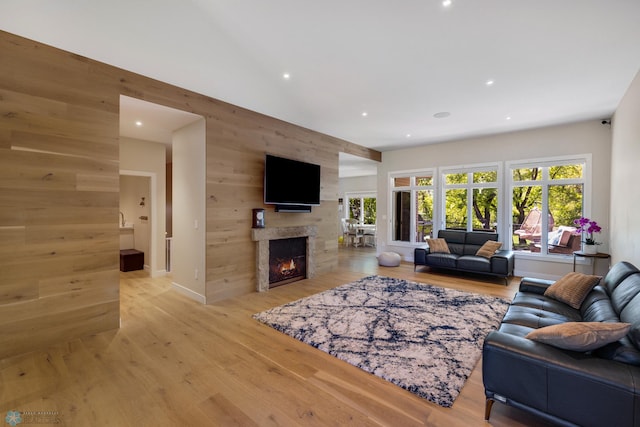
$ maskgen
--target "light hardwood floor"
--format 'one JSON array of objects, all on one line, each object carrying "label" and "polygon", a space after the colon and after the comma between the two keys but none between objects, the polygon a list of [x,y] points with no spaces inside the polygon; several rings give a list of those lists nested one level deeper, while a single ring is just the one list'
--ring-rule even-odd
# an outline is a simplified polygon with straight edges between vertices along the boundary
[{"label": "light hardwood floor", "polygon": [[121,273],[121,328],[57,345],[46,350],[0,360],[0,415],[3,420],[8,410],[44,412],[55,415],[62,425],[75,426],[344,426],[543,426],[541,421],[515,409],[495,403],[490,423],[484,421],[484,399],[480,361],[451,409],[442,408],[255,321],[250,317],[254,313],[373,274],[378,274],[493,295],[512,297],[518,282],[514,278],[506,288],[501,280],[469,278],[413,270],[413,265],[404,263],[398,268],[378,267],[373,250],[366,248],[340,248],[340,268],[333,273],[275,288],[266,293],[255,293],[210,305],[201,305],[172,290],[169,278],[151,279],[143,272]]}]

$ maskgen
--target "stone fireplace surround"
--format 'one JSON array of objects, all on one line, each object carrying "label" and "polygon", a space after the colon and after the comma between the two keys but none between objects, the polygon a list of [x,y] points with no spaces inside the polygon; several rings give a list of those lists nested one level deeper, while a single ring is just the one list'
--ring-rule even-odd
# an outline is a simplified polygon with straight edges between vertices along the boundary
[{"label": "stone fireplace surround", "polygon": [[311,225],[306,226],[282,227],[260,228],[255,228],[251,230],[251,236],[252,240],[257,242],[256,258],[257,288],[257,292],[264,292],[269,290],[269,241],[273,240],[303,237],[307,237],[307,278],[312,278],[315,274],[315,262],[314,258],[315,252],[315,241],[317,233],[317,226]]}]

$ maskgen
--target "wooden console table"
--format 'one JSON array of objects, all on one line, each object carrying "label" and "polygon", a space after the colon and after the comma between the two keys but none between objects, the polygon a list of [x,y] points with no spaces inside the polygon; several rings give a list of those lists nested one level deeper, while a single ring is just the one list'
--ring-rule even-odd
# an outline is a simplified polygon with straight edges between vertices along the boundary
[{"label": "wooden console table", "polygon": [[611,255],[607,253],[600,253],[600,252],[593,254],[586,253],[581,251],[574,251],[573,254],[573,271],[576,272],[576,257],[589,258],[593,258],[594,260],[592,268],[592,274],[596,273],[595,272],[595,265],[597,259],[609,259],[609,268],[610,264]]}]

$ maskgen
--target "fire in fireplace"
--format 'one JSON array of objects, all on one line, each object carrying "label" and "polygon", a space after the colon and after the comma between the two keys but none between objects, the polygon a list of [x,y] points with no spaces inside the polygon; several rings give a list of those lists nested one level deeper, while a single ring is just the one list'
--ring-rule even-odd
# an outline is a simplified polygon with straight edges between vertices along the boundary
[{"label": "fire in fireplace", "polygon": [[271,240],[269,243],[269,287],[271,288],[306,278],[306,263],[307,237],[294,238]]}]

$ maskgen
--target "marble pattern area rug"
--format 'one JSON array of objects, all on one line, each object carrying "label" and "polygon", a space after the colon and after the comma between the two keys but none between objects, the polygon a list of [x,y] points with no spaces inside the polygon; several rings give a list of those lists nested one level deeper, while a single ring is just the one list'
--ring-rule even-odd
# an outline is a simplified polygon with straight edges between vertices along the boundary
[{"label": "marble pattern area rug", "polygon": [[509,303],[506,299],[442,288],[426,284],[379,276],[372,276],[253,315],[255,319],[299,340],[384,379],[443,407],[451,407],[468,377],[481,356],[482,345],[488,332],[498,327]]}]

